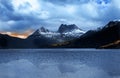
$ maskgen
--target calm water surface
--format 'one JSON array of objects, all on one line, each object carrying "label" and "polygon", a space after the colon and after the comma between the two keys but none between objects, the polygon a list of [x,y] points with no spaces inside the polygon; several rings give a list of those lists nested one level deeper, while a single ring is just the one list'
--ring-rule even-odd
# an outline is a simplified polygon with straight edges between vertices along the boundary
[{"label": "calm water surface", "polygon": [[120,50],[118,49],[111,50],[111,49],[106,50],[86,49],[10,49],[6,50],[0,50],[0,78],[120,78]]}]

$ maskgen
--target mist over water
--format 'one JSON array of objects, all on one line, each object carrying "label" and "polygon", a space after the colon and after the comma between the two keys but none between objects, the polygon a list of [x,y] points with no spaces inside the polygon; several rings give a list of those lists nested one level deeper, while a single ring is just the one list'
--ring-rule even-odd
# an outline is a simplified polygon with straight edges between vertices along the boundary
[{"label": "mist over water", "polygon": [[0,78],[120,78],[120,57],[120,50],[101,50],[85,49],[87,50],[81,49],[64,49],[44,50],[46,49],[38,50],[40,49],[33,50],[35,49],[31,50],[30,49],[28,50],[0,50]]}]

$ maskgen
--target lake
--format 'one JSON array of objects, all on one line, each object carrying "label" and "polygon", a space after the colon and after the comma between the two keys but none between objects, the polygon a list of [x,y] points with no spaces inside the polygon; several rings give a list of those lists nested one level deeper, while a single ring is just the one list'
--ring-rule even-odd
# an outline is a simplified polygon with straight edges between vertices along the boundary
[{"label": "lake", "polygon": [[2,50],[1,48],[0,53],[0,78],[120,78],[120,49],[106,49],[108,50],[102,49],[103,50],[97,49],[12,49]]}]

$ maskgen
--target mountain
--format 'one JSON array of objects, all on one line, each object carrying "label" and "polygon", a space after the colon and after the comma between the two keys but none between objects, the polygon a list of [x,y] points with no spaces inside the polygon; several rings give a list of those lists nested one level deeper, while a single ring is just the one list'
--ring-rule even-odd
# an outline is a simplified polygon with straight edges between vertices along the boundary
[{"label": "mountain", "polygon": [[71,39],[78,37],[79,37],[86,32],[83,31],[74,24],[69,25],[63,24],[61,24],[58,30],[59,31],[52,32],[54,31],[49,31],[49,30],[43,27],[42,27],[37,30],[30,36],[29,37],[35,36],[33,37],[39,37],[43,36],[47,38],[55,38],[53,39],[57,38],[57,40],[60,36],[62,38],[60,39],[67,38],[67,37]]},{"label": "mountain", "polygon": [[36,34],[36,36],[41,34],[44,33],[48,33],[49,31],[50,30],[43,28],[45,27],[41,27],[41,28],[36,30],[34,33],[35,36]]},{"label": "mountain", "polygon": [[43,27],[42,27],[38,29],[25,39],[15,38],[17,37],[12,37],[8,35],[6,35],[0,34],[0,48],[47,48],[54,44],[57,44],[65,42],[71,40],[78,38],[83,34],[85,33],[75,25],[74,24],[70,25],[65,25],[61,24],[58,30],[59,31],[50,31],[47,29]]},{"label": "mountain", "polygon": [[27,38],[27,41],[29,41],[36,45],[37,45],[38,48],[51,46],[52,44],[56,44],[71,40],[75,39],[79,37],[83,34],[85,33],[77,27],[77,26],[73,24],[74,25],[65,25],[61,24],[58,30],[59,31],[50,31],[47,29],[43,27],[42,27],[37,30],[31,35]]},{"label": "mountain", "polygon": [[116,48],[120,47],[120,21],[110,21],[109,23],[102,28],[99,28],[95,30],[90,30],[81,36],[77,39],[69,42],[69,44],[61,46],[62,47],[77,48],[113,48],[111,47],[115,48],[116,46]]},{"label": "mountain", "polygon": [[0,48],[18,48],[19,47],[24,48],[26,43],[25,44],[24,39],[16,38],[17,37],[12,37],[8,35],[6,35],[0,34]]},{"label": "mountain", "polygon": [[63,33],[72,31],[76,29],[76,30],[79,29],[81,28],[79,28],[74,24],[69,25],[63,24],[62,23],[58,30],[58,32]]},{"label": "mountain", "polygon": [[43,27],[42,27],[38,29],[31,35],[28,37],[39,37],[40,38],[41,37],[52,38],[60,36],[60,33],[55,32],[51,31],[50,31],[47,29]]},{"label": "mountain", "polygon": [[95,30],[90,30],[86,32],[86,33],[79,28],[74,24],[69,25],[63,24],[61,24],[57,31],[51,31],[43,27],[42,27],[38,29],[25,39],[15,38],[17,37],[12,37],[8,35],[6,35],[0,34],[0,48],[4,49],[5,48],[12,48],[16,49],[20,48],[24,49],[25,48],[120,48],[120,21],[110,21],[108,24],[101,28],[99,28]]},{"label": "mountain", "polygon": [[77,38],[84,34],[85,32],[78,27],[74,24],[69,25],[63,24],[62,23],[58,30],[59,34],[60,32],[62,36],[70,38]]}]

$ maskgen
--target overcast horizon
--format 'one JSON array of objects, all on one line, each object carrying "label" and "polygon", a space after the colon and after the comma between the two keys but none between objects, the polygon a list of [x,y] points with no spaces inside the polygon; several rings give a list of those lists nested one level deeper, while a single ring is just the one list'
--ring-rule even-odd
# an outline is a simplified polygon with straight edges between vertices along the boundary
[{"label": "overcast horizon", "polygon": [[36,29],[41,27],[42,26],[49,29],[50,30],[57,30],[61,23],[62,24],[75,24],[81,28],[82,29],[86,31],[90,29],[94,29],[98,27],[106,25],[109,21],[113,20],[118,19],[120,18],[120,1],[118,0],[0,0],[0,32],[11,32],[22,33],[29,32]]}]

